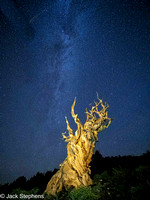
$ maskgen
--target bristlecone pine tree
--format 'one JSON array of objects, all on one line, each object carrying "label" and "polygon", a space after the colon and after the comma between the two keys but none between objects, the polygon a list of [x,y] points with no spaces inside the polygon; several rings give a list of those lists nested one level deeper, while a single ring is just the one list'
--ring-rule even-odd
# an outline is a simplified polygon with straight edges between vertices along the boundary
[{"label": "bristlecone pine tree", "polygon": [[[77,129],[74,135],[73,131],[70,127],[68,120],[66,119],[67,128],[69,136],[65,136],[66,132],[62,134],[65,141],[68,142],[67,147],[67,152],[68,156],[60,166],[60,168],[57,172],[51,179],[48,184],[46,188],[45,193],[54,195],[59,192],[64,188],[67,189],[71,187],[77,188],[79,186],[87,186],[92,184],[92,180],[90,177],[91,170],[90,169],[90,164],[93,153],[93,151],[95,144],[98,140],[97,133],[107,128],[110,124],[112,119],[108,117],[107,109],[109,106],[107,103],[103,104],[102,100],[97,96],[98,102],[95,102],[95,104],[90,111],[86,111],[87,119],[83,126],[78,117],[74,112],[75,103],[76,101],[76,97],[71,108],[71,114],[74,120],[77,125]],[[98,107],[100,104],[102,108],[99,112]]]}]

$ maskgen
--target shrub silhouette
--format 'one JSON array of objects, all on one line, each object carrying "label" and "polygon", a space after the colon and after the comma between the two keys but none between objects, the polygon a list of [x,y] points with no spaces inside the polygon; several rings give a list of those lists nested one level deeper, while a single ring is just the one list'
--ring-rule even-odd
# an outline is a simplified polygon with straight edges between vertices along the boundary
[{"label": "shrub silhouette", "polygon": [[[60,200],[67,200],[74,199],[89,198],[104,200],[122,200],[126,199],[131,200],[148,200],[150,193],[150,155],[149,151],[140,156],[126,156],[120,157],[122,156],[110,157],[102,157],[100,153],[98,152],[95,153],[92,159],[91,168],[95,170],[92,174],[93,178],[93,185],[87,187],[79,188],[76,190],[63,190],[55,196],[45,196],[45,199]],[[57,170],[49,171],[45,173],[38,173],[34,176],[28,180],[23,176],[16,179],[13,183],[9,184],[0,185],[0,194],[21,194],[19,193],[28,194],[43,194],[47,182]],[[83,195],[80,194],[83,193]]]}]

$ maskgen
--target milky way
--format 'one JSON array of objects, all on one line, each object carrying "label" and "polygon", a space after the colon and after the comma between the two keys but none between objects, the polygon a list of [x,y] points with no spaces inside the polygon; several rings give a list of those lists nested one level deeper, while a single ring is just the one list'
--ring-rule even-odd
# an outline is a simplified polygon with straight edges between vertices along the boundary
[{"label": "milky way", "polygon": [[109,116],[115,119],[112,123],[108,130],[99,135],[99,141],[96,146],[103,156],[128,155],[138,155],[143,153],[150,148],[149,127],[150,129],[148,108],[149,104],[148,97],[150,89],[149,79],[150,61],[150,41],[149,34],[150,20],[150,15],[149,11],[150,5],[147,1],[135,1],[131,0],[123,1],[97,0],[93,1],[75,0],[54,0],[32,1],[6,0],[0,2],[0,47],[2,74],[1,94],[2,98],[2,122],[0,140],[0,179],[2,183],[13,180],[20,176],[32,177],[38,171],[43,172],[57,168],[66,156],[66,152],[65,143],[62,139],[61,133],[66,131],[65,116],[67,116],[71,126],[75,130],[76,127],[70,114],[70,108],[76,95],[77,100],[75,111],[83,123],[85,119],[85,108],[91,109],[90,107],[96,99],[96,92],[98,92],[100,97],[110,105]]}]

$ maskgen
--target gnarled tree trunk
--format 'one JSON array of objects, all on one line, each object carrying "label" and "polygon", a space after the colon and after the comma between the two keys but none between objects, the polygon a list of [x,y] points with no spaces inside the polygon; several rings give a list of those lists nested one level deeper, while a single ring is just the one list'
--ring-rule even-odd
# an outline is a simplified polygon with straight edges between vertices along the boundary
[{"label": "gnarled tree trunk", "polygon": [[[90,177],[90,164],[93,153],[93,150],[95,146],[95,144],[98,140],[97,135],[97,133],[103,130],[109,126],[111,122],[112,118],[108,118],[107,111],[106,111],[109,106],[105,103],[105,106],[102,101],[102,100],[99,99],[97,94],[98,102],[92,108],[89,112],[86,109],[87,119],[84,125],[82,125],[79,119],[75,113],[74,112],[74,108],[76,100],[76,97],[73,104],[71,108],[71,113],[74,120],[77,125],[77,129],[75,133],[76,134],[73,134],[73,130],[71,129],[68,121],[66,117],[67,128],[69,135],[70,136],[65,136],[66,132],[62,134],[65,141],[68,142],[67,147],[67,153],[68,155],[64,162],[60,165],[60,169],[57,172],[51,179],[48,184],[46,188],[45,193],[54,195],[55,194],[59,192],[64,188],[67,189],[71,187],[75,187],[76,188],[79,186],[87,186],[92,184],[92,180]],[[99,112],[98,107],[100,104],[102,108]]]}]

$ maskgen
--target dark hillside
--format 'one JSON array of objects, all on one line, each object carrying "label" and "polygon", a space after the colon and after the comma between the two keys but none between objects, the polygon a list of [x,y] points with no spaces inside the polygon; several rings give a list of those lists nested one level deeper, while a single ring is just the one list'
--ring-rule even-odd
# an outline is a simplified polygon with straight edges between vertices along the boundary
[{"label": "dark hillside", "polygon": [[[108,200],[118,200],[116,199],[124,200],[128,199],[129,200],[143,200],[143,195],[146,200],[146,199],[150,193],[150,150],[140,156],[125,156],[107,157],[103,157],[97,150],[92,158],[91,167],[91,172],[92,170],[91,176],[94,181],[92,186],[77,189],[77,190],[72,189],[68,191],[63,191],[55,197],[54,196],[50,197],[45,197],[45,199],[71,199],[69,200],[78,199],[86,200],[88,199],[95,200],[93,199]],[[0,194],[21,194],[19,193],[28,194],[41,195],[44,191],[48,182],[52,176],[56,173],[57,169],[53,171],[49,171],[45,173],[41,173],[39,172],[28,180],[24,176],[20,177],[10,184],[0,185]]]}]

